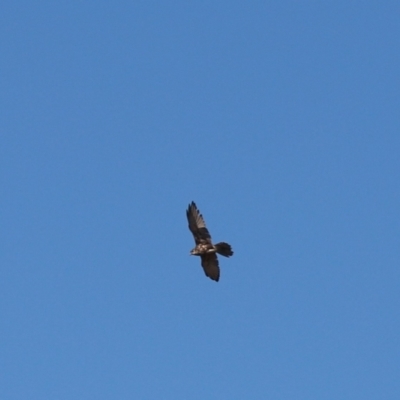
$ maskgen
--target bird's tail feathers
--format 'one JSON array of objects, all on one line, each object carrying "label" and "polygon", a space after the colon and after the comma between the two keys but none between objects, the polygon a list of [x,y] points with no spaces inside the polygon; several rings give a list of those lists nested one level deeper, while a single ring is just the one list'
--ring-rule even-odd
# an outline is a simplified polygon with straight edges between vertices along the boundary
[{"label": "bird's tail feathers", "polygon": [[215,248],[217,253],[223,256],[228,257],[232,256],[233,254],[232,248],[231,247],[228,243],[222,242],[221,242],[214,245]]}]

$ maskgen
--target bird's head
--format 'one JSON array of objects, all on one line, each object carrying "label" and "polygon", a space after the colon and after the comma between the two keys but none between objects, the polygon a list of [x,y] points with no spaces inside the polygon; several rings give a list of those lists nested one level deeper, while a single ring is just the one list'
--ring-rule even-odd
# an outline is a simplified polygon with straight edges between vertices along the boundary
[{"label": "bird's head", "polygon": [[198,253],[196,249],[195,248],[190,251],[190,255],[198,255]]}]

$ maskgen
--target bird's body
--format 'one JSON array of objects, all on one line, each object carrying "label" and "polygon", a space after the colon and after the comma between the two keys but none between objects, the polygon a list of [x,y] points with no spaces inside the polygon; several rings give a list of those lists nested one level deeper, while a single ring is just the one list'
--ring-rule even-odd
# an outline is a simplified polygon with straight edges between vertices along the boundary
[{"label": "bird's body", "polygon": [[216,253],[220,254],[226,257],[230,257],[233,253],[231,247],[228,243],[222,242],[216,244],[212,244],[211,237],[207,228],[206,227],[203,217],[197,208],[196,204],[193,201],[189,206],[186,212],[190,230],[194,237],[196,245],[189,254],[201,257],[201,264],[206,275],[215,281],[219,281],[220,272],[218,259]]},{"label": "bird's body", "polygon": [[215,253],[216,251],[216,247],[210,244],[205,244],[201,243],[197,245],[196,245],[194,249],[191,250],[190,254],[200,256],[209,253]]}]

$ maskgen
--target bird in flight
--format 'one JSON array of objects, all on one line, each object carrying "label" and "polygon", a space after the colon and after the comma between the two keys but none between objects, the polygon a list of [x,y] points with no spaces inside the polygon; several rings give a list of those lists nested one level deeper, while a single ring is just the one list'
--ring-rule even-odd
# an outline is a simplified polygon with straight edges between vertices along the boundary
[{"label": "bird in flight", "polygon": [[217,253],[226,257],[232,256],[233,252],[231,247],[228,243],[222,242],[213,245],[210,234],[206,227],[205,222],[195,203],[192,201],[186,212],[190,231],[192,232],[196,245],[190,252],[191,255],[201,256],[201,264],[204,270],[206,276],[213,280],[218,282],[220,276],[219,261],[218,263]]}]

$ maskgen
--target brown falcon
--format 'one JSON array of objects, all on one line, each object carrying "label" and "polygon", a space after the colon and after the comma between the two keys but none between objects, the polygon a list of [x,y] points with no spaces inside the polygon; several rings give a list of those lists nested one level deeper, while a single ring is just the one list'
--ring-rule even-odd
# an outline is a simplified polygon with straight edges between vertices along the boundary
[{"label": "brown falcon", "polygon": [[206,227],[203,217],[197,208],[196,204],[193,201],[189,206],[186,212],[190,230],[194,237],[196,245],[190,252],[191,255],[201,256],[201,264],[206,275],[213,280],[217,281],[219,280],[220,272],[218,259],[216,253],[220,254],[226,257],[232,256],[233,252],[230,245],[228,243],[222,242],[213,245],[211,239],[208,229]]}]

